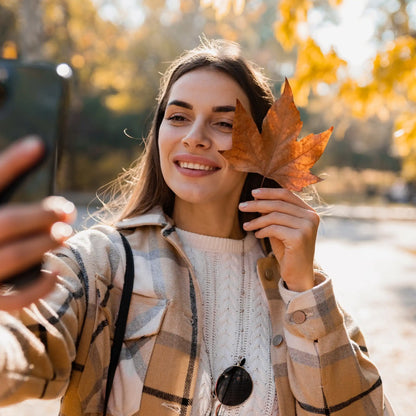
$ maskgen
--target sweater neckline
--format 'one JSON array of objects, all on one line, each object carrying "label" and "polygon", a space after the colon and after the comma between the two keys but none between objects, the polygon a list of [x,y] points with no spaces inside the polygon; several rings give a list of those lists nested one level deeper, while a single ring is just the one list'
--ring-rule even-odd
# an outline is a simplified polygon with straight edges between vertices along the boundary
[{"label": "sweater neckline", "polygon": [[241,253],[243,246],[243,240],[244,242],[244,248],[247,253],[259,242],[252,232],[247,233],[243,239],[236,239],[210,236],[183,230],[176,227],[176,230],[181,241],[185,246],[189,246],[201,250],[219,253],[225,252],[232,253]]}]

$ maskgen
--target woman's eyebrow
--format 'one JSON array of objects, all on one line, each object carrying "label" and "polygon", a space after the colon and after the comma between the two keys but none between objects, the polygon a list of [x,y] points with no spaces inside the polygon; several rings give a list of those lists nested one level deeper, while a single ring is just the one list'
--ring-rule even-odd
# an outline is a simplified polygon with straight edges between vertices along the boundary
[{"label": "woman's eyebrow", "polygon": [[230,105],[226,105],[224,106],[219,106],[213,107],[213,112],[225,112],[223,113],[230,112],[235,112],[236,108],[235,106]]},{"label": "woman's eyebrow", "polygon": [[[226,105],[222,106],[216,106],[212,108],[213,112],[227,113],[228,112],[235,112],[236,108],[235,106],[231,105]],[[166,105],[169,106],[173,105],[177,106],[192,110],[193,106],[189,103],[181,100],[172,100]]]},{"label": "woman's eyebrow", "polygon": [[168,106],[173,105],[186,108],[192,110],[193,108],[194,107],[190,104],[186,102],[179,100],[173,100],[168,103]]}]

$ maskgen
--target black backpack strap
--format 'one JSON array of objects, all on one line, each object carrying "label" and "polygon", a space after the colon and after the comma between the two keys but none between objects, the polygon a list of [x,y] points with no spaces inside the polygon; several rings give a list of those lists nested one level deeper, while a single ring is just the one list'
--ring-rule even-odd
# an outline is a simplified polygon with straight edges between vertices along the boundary
[{"label": "black backpack strap", "polygon": [[134,276],[134,264],[132,251],[130,245],[125,237],[120,233],[126,254],[126,267],[122,293],[119,310],[115,326],[114,338],[112,346],[109,366],[108,370],[106,388],[103,411],[103,416],[106,416],[108,403],[115,373],[118,363],[125,332],[127,319],[130,303],[133,288]]}]

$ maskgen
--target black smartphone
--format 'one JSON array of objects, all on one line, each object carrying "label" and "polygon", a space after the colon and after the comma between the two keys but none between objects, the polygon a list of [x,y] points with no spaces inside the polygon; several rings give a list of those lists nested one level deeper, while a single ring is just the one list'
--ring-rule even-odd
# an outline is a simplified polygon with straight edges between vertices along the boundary
[{"label": "black smartphone", "polygon": [[[69,84],[72,73],[71,68],[66,64],[55,65],[48,63],[27,63],[16,60],[0,59],[0,151],[4,150],[10,143],[28,135],[38,135],[44,142],[45,151],[43,157],[32,167],[4,189],[0,190],[0,204],[8,202],[24,202],[37,201],[49,195],[56,193],[56,174],[59,168],[65,133],[65,122],[68,111],[69,99]],[[31,270],[15,276],[2,284],[9,284],[17,288],[32,281],[39,274],[40,264]]]},{"label": "black smartphone", "polygon": [[44,156],[36,168],[26,172],[6,189],[0,191],[0,204],[10,200],[24,202],[38,200],[55,192],[55,180],[63,146],[65,121],[69,99],[69,81],[72,72],[70,67],[66,64],[54,65],[46,63],[24,63],[17,60],[9,60],[1,59],[0,64],[0,151],[16,140],[25,136],[34,134],[40,136],[44,142],[46,151]]}]

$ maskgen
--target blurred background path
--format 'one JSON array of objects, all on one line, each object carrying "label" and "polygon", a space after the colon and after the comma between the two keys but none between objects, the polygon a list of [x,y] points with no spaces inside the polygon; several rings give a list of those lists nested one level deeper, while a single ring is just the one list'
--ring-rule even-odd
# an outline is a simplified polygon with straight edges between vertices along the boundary
[{"label": "blurred background path", "polygon": [[416,356],[415,352],[416,340],[416,221],[380,219],[380,220],[327,217],[322,220],[316,256],[318,261],[333,279],[338,300],[353,316],[361,328],[367,340],[370,355],[381,371],[385,389],[398,415],[402,416],[415,414],[414,401],[416,394]]}]

